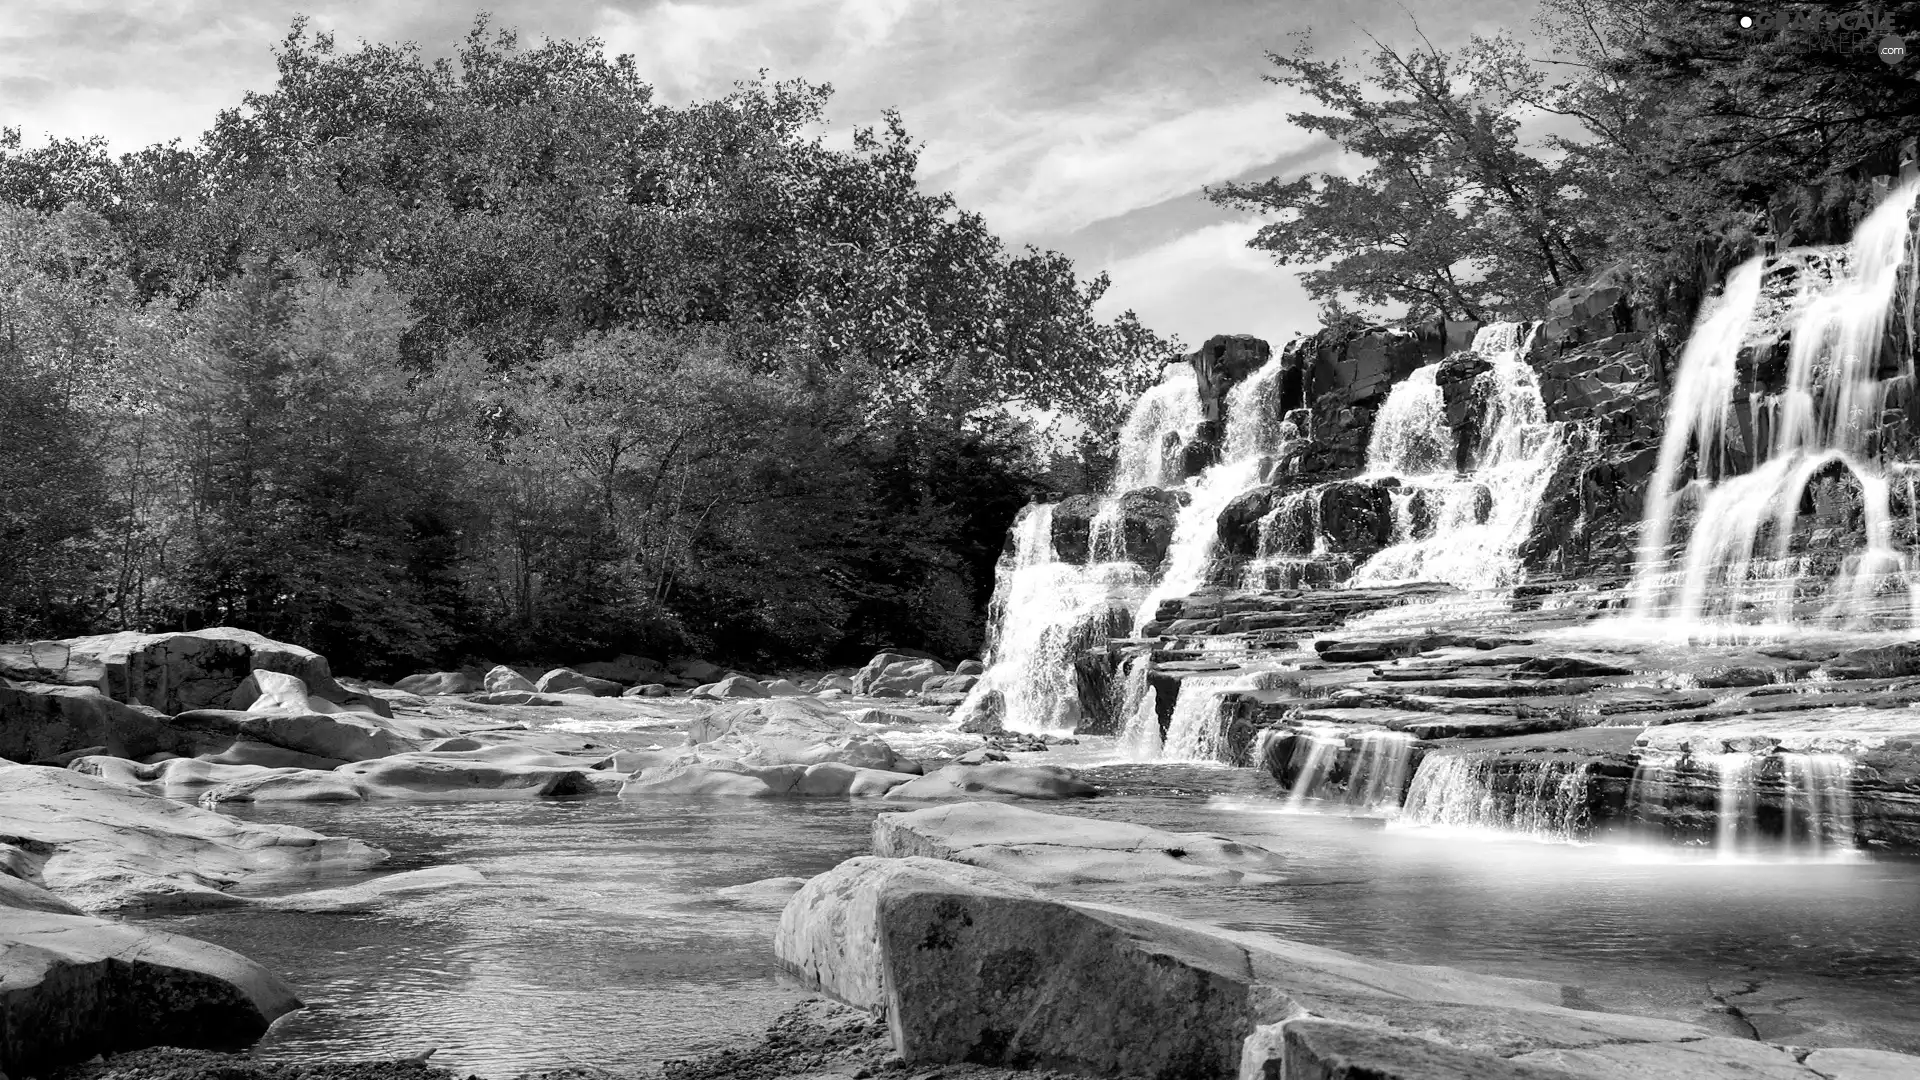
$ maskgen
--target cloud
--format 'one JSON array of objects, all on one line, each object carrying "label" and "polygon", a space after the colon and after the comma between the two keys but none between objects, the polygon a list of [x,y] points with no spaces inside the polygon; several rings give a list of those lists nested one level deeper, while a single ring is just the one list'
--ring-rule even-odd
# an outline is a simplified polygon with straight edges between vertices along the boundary
[{"label": "cloud", "polygon": [[1208,225],[1113,264],[1109,269],[1112,285],[1097,311],[1106,318],[1131,308],[1147,325],[1165,334],[1177,334],[1189,348],[1217,333],[1251,333],[1277,345],[1315,326],[1317,306],[1307,297],[1293,273],[1274,265],[1266,255],[1244,246],[1259,226],[1255,220],[1239,219]]}]

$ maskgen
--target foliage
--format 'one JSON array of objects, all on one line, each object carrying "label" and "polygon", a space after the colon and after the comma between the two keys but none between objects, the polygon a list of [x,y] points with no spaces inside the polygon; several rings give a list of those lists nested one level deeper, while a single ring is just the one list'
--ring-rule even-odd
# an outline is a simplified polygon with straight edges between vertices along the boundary
[{"label": "foliage", "polygon": [[973,653],[1004,529],[1048,465],[1043,420],[1107,431],[1133,393],[1177,349],[1132,318],[1095,319],[1105,277],[1083,280],[1058,252],[1008,251],[977,216],[917,184],[918,150],[895,115],[836,150],[819,137],[828,90],[761,77],[716,100],[663,106],[628,57],[607,58],[598,41],[546,41],[528,48],[481,20],[449,59],[430,60],[413,44],[343,47],[297,20],[277,50],[278,82],[223,113],[200,141],[112,157],[99,139],[65,139],[27,150],[13,131],[0,136],[0,273],[19,345],[1,358],[16,403],[0,421],[51,456],[12,464],[4,518],[40,554],[0,587],[0,628],[114,629],[227,622],[313,645],[347,671],[388,673],[468,659],[571,659],[612,650],[698,651],[744,663],[863,659],[881,644]]}]

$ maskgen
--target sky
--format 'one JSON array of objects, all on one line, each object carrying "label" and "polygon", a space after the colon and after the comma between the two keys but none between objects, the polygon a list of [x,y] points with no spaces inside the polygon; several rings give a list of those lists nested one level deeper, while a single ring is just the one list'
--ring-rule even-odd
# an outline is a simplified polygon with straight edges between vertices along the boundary
[{"label": "sky", "polygon": [[527,41],[598,36],[612,53],[631,53],[663,99],[676,103],[716,96],[758,71],[833,85],[830,138],[842,138],[894,107],[923,147],[920,182],[952,193],[1009,242],[1063,250],[1087,277],[1104,270],[1113,281],[1101,314],[1133,309],[1149,327],[1194,346],[1216,333],[1252,333],[1278,344],[1313,327],[1315,309],[1288,268],[1245,246],[1260,222],[1208,203],[1200,192],[1209,184],[1352,168],[1329,143],[1291,126],[1285,118],[1303,103],[1263,79],[1267,52],[1289,52],[1303,32],[1321,53],[1352,55],[1367,35],[1404,42],[1418,25],[1440,47],[1504,29],[1525,33],[1533,16],[1533,0],[1463,0],[1439,6],[1411,0],[743,0],[499,0],[470,4],[430,0],[17,0],[0,8],[0,124],[21,127],[26,137],[101,135],[118,151],[176,138],[190,143],[247,90],[272,86],[273,48],[297,13],[341,41],[417,41],[428,54],[447,54],[482,10]]}]

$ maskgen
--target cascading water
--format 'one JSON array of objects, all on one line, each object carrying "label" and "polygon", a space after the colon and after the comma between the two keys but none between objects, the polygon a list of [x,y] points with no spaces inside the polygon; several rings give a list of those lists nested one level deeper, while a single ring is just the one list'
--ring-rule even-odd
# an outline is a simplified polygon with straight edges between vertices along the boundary
[{"label": "cascading water", "polygon": [[1413,757],[1414,737],[1406,732],[1374,730],[1361,733],[1359,755],[1348,779],[1345,795],[1346,803],[1369,808],[1397,807],[1407,785]]},{"label": "cascading water", "polygon": [[1183,680],[1173,706],[1161,759],[1166,761],[1219,763],[1224,757],[1225,744],[1221,713],[1222,700],[1227,691],[1243,688],[1242,680],[1235,676],[1189,676]]},{"label": "cascading water", "polygon": [[1158,715],[1158,695],[1150,680],[1152,664],[1148,656],[1137,656],[1130,660],[1123,692],[1121,712],[1124,724],[1117,749],[1123,760],[1154,761],[1163,757],[1163,738]]},{"label": "cascading water", "polygon": [[1141,487],[1162,487],[1177,484],[1181,481],[1180,450],[1201,424],[1203,416],[1192,369],[1183,363],[1168,366],[1160,382],[1146,391],[1129,412],[1119,437],[1119,458],[1111,490],[1118,494]]},{"label": "cascading water", "polygon": [[1287,808],[1297,811],[1303,809],[1308,799],[1318,797],[1325,787],[1336,765],[1346,737],[1338,728],[1316,728],[1302,729],[1298,734],[1304,745],[1296,744],[1295,756],[1303,759],[1289,787]]},{"label": "cascading water", "polygon": [[1566,842],[1584,839],[1592,826],[1588,800],[1592,767],[1586,762],[1544,761],[1511,771],[1493,756],[1468,754],[1429,754],[1422,762],[1409,789],[1400,820],[1407,824],[1498,830],[1545,840]]},{"label": "cascading water", "polygon": [[1073,664],[1078,655],[1105,638],[1125,612],[1114,610],[1115,598],[1138,593],[1145,575],[1131,563],[1101,563],[1079,566],[1058,560],[1052,541],[1053,504],[1034,504],[1022,509],[1015,522],[1010,545],[997,567],[985,658],[986,670],[958,711],[964,716],[997,706],[1003,727],[1023,731],[1073,730],[1080,720],[1080,704]]},{"label": "cascading water", "polygon": [[[1471,392],[1481,409],[1480,434],[1470,474],[1456,476],[1453,433],[1447,424],[1437,364],[1427,365],[1393,388],[1377,416],[1369,447],[1368,478],[1399,478],[1403,489],[1394,493],[1394,542],[1357,567],[1352,579],[1356,584],[1373,585],[1419,580],[1444,581],[1469,589],[1492,589],[1512,584],[1520,575],[1516,551],[1529,533],[1549,479],[1565,446],[1560,424],[1547,422],[1536,374],[1524,359],[1532,331],[1524,324],[1500,323],[1481,327],[1471,348],[1492,367],[1476,377]],[[1416,502],[1432,507],[1432,526],[1415,537]]]},{"label": "cascading water", "polygon": [[[1887,372],[1881,356],[1895,310],[1913,311],[1914,270],[1920,245],[1912,223],[1920,182],[1910,182],[1893,191],[1864,221],[1836,259],[1830,281],[1805,269],[1810,252],[1788,252],[1802,283],[1793,307],[1785,386],[1774,394],[1747,389],[1749,413],[1738,414],[1740,355],[1761,317],[1770,262],[1758,257],[1731,273],[1720,300],[1705,311],[1681,358],[1642,531],[1634,589],[1635,614],[1690,625],[1706,622],[1811,622],[1840,627],[1914,625],[1914,556],[1894,545],[1888,465],[1876,459],[1889,394],[1897,384],[1910,391],[1915,376],[1910,354],[1896,372]],[[1822,490],[1858,504],[1858,542],[1825,565],[1808,555],[1800,519]],[[1676,558],[1670,548],[1683,513],[1691,523]]]}]

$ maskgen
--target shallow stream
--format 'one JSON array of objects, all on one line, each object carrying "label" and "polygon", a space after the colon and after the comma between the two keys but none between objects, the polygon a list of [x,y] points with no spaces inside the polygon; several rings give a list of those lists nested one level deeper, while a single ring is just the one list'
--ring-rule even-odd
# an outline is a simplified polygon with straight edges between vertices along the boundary
[{"label": "shallow stream", "polygon": [[[874,813],[906,808],[869,800],[600,800],[558,802],[256,807],[235,815],[361,838],[393,851],[391,870],[458,862],[478,867],[487,883],[408,898],[372,914],[217,911],[154,921],[243,952],[289,979],[309,1007],[280,1021],[258,1052],[274,1059],[366,1058],[439,1048],[433,1063],[492,1077],[574,1065],[621,1073],[752,1037],[803,992],[778,970],[770,949],[779,904],[721,900],[714,890],[770,877],[813,875],[865,850]],[[1249,839],[1284,853],[1296,869],[1287,885],[1188,891],[1088,889],[1086,895],[1274,933],[1375,957],[1577,983],[1596,1007],[1665,1015],[1797,1045],[1862,1045],[1920,1053],[1920,862],[1858,858],[1803,863],[1730,863],[1672,848],[1552,845],[1512,838],[1410,829],[1338,813],[1288,813],[1272,780],[1251,770],[1179,765],[1096,765],[1104,748],[1092,744],[1053,754],[1113,790],[1101,800],[1035,807]]]}]

